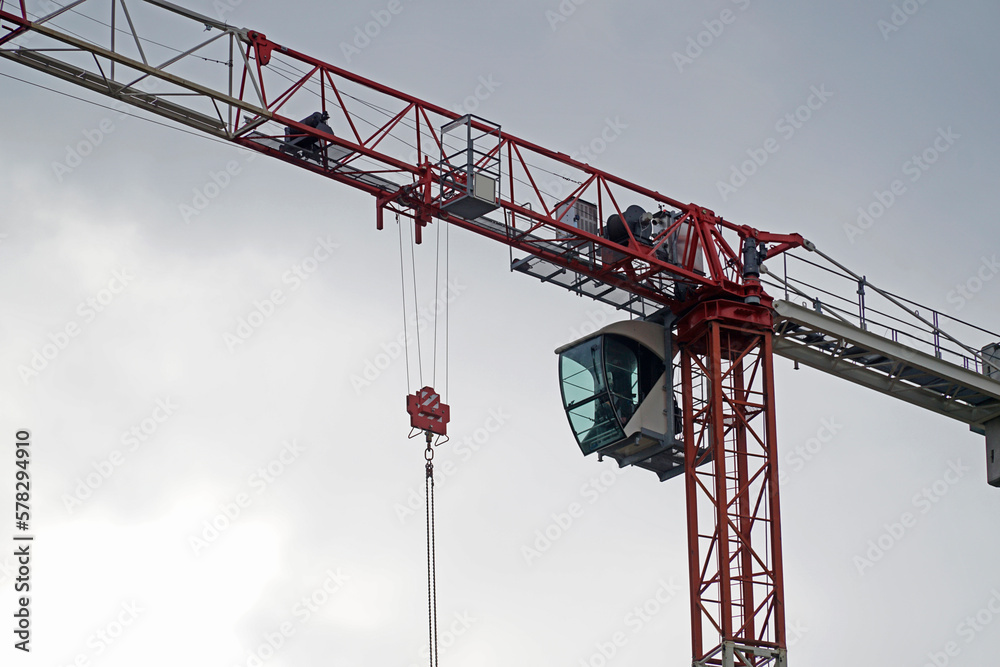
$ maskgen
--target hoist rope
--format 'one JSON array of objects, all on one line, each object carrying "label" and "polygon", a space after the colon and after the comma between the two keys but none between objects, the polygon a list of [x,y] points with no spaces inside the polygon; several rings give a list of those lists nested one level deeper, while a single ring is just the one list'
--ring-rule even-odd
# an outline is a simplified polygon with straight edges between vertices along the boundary
[{"label": "hoist rope", "polygon": [[429,667],[437,667],[438,663],[436,581],[436,557],[433,459],[432,434],[427,431],[427,446],[424,453],[425,459],[426,521],[427,537],[428,601],[429,662]]},{"label": "hoist rope", "polygon": [[[417,366],[419,383],[423,387],[422,368],[422,360],[420,334],[418,299],[415,258],[415,243],[413,235],[413,226],[409,227],[410,236],[411,264],[412,282],[414,293],[414,297],[413,301],[415,318],[414,323],[417,351]],[[404,327],[405,325],[405,313],[404,315]],[[414,227],[416,223],[414,220]]]},{"label": "hoist rope", "polygon": [[[449,345],[449,321],[450,311],[449,298],[451,293],[450,272],[450,225],[438,223],[436,239],[435,280],[434,299],[432,303],[434,322],[433,336],[434,340],[433,365],[433,385],[437,387],[437,378],[439,338],[438,327],[439,317],[442,313],[444,318],[443,335],[443,348],[444,382],[443,390],[439,390],[443,400],[447,402]],[[445,286],[443,292],[439,285],[442,273],[442,253],[444,257],[444,265],[443,269]],[[442,227],[444,227],[444,240],[442,245]]]},{"label": "hoist rope", "polygon": [[[407,384],[407,392],[414,388],[411,383],[409,349],[410,339],[410,326],[407,315],[408,306],[407,301],[407,273],[405,265],[405,253],[400,212],[396,212],[396,219],[399,236],[400,254],[400,271],[402,302],[403,326],[403,344],[405,356]],[[413,228],[409,227],[409,237],[411,270],[409,278],[412,282],[412,294],[414,314],[413,327],[415,331],[416,353],[417,378],[419,385],[423,387],[422,360],[422,348],[420,332],[419,294],[417,283]]]},{"label": "hoist rope", "polygon": [[408,344],[406,318],[406,300],[405,273],[403,257],[403,240],[399,214],[397,211],[396,216],[396,221],[398,230],[400,254],[401,280],[401,290],[403,309],[403,338],[404,360],[406,367],[407,391],[409,392],[411,387],[410,374],[410,364],[408,350],[409,346]]},{"label": "hoist rope", "polygon": [[450,315],[450,304],[448,301],[448,296],[451,292],[450,273],[450,232],[451,226],[449,223],[445,230],[445,280],[446,286],[445,309],[445,350],[444,361],[445,373],[444,390],[441,392],[443,400],[447,401],[450,388],[449,379],[449,347]]},{"label": "hoist rope", "polygon": [[432,384],[437,387],[436,375],[437,367],[438,333],[438,319],[437,315],[438,301],[440,297],[440,291],[439,287],[440,279],[441,237],[441,226],[440,222],[437,226],[435,261],[435,276],[434,299],[432,302],[432,308],[434,316],[433,343],[433,365]]}]

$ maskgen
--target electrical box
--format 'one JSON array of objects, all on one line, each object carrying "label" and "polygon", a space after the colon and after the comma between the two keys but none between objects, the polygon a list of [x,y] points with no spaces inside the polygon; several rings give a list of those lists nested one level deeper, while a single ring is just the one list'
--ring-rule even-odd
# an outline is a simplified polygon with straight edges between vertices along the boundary
[{"label": "electrical box", "polygon": [[1000,343],[994,343],[984,347],[981,351],[984,364],[983,374],[992,379],[1000,381]]},{"label": "electrical box", "polygon": [[986,439],[987,469],[987,477],[989,484],[995,487],[1000,487],[1000,418],[997,418],[985,423]]},{"label": "electrical box", "polygon": [[497,193],[496,180],[480,172],[473,173],[473,181],[472,196],[481,201],[486,202],[494,208],[496,208]]},{"label": "electrical box", "polygon": [[472,171],[465,175],[464,181],[456,179],[460,186],[453,186],[447,191],[450,196],[442,205],[442,209],[468,220],[473,220],[498,208],[496,193],[497,180],[480,172]]},{"label": "electrical box", "polygon": [[[555,206],[555,217],[564,223],[576,227],[581,230],[596,235],[600,235],[596,205],[580,199],[573,200],[569,199]],[[560,230],[557,233],[557,238],[566,238],[568,234]]]}]

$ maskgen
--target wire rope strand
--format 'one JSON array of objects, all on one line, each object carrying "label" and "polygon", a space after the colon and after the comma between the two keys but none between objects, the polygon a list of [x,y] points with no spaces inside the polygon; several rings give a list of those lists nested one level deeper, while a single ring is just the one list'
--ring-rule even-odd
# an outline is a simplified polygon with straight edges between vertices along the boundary
[{"label": "wire rope strand", "polygon": [[166,128],[187,134],[226,146],[234,146],[249,153],[260,154],[258,152],[230,141],[222,140],[197,132],[125,111],[74,95],[2,72],[0,72],[1,76],[47,91],[88,104]]},{"label": "wire rope strand", "polygon": [[[432,385],[437,386],[436,378],[436,374],[438,366],[437,362],[438,340],[438,301],[440,293],[439,287],[440,269],[441,243],[441,223],[438,222],[436,235],[435,266],[434,297],[432,301],[432,313],[434,321],[433,335],[432,378]],[[444,357],[447,358],[447,352]]]},{"label": "wire rope strand", "polygon": [[[410,236],[411,264],[412,280],[414,295],[413,303],[415,316],[414,324],[417,348],[416,352],[417,358],[417,367],[419,383],[423,386],[422,367],[422,357],[419,320],[417,283],[415,261],[415,244],[413,236],[413,227],[409,227]],[[414,219],[414,226],[418,223]]]},{"label": "wire rope strand", "polygon": [[442,394],[444,400],[447,401],[448,395],[446,392],[450,390],[449,369],[449,360],[450,304],[448,298],[451,294],[450,271],[450,233],[451,225],[447,225],[445,232],[445,281],[446,285],[445,290],[444,306],[445,312],[445,359],[444,357],[445,377],[444,384],[445,390]]},{"label": "wire rope strand", "polygon": [[408,394],[412,387],[410,377],[410,364],[408,350],[408,329],[406,321],[406,300],[405,277],[405,272],[403,256],[403,240],[399,213],[396,213],[396,220],[398,232],[400,253],[400,267],[402,306],[404,360],[406,368],[406,385]]},{"label": "wire rope strand", "polygon": [[429,645],[429,667],[437,667],[438,663],[436,581],[435,509],[434,502],[433,449],[430,440],[430,433],[428,432],[427,448],[425,452],[426,530],[428,585],[428,623]]}]

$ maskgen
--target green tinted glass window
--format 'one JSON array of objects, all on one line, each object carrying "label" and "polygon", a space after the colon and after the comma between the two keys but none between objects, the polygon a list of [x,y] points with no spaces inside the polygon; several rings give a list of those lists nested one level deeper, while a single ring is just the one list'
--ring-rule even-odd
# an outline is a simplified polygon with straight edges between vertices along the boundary
[{"label": "green tinted glass window", "polygon": [[607,335],[605,345],[605,370],[613,406],[622,425],[627,423],[638,407],[641,400],[639,393],[639,366],[637,352],[637,343],[619,336]]},{"label": "green tinted glass window", "polygon": [[601,337],[582,343],[560,355],[560,374],[563,402],[575,437],[585,455],[621,439],[624,435],[613,410],[611,400],[606,387]]}]

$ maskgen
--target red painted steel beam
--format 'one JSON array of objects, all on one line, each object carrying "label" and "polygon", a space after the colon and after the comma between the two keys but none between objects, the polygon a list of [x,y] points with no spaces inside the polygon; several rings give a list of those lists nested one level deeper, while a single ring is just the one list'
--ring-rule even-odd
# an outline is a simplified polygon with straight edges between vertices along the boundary
[{"label": "red painted steel beam", "polygon": [[[678,326],[683,402],[693,656],[702,660],[723,642],[734,640],[749,646],[785,648],[784,613],[771,338],[771,301],[754,275],[743,276],[743,240],[772,244],[768,257],[805,244],[797,234],[775,234],[725,220],[707,208],[677,200],[505,132],[487,154],[507,165],[497,202],[505,219],[502,226],[488,226],[445,211],[440,182],[451,165],[432,165],[423,147],[429,132],[433,148],[443,150],[438,125],[461,117],[456,113],[279,44],[252,30],[237,36],[248,59],[235,68],[239,97],[186,80],[174,83],[236,110],[236,123],[226,131],[233,142],[375,196],[379,229],[386,209],[415,219],[417,236],[435,217],[561,267],[668,307],[682,316]],[[638,198],[679,211],[681,217],[646,245],[627,226],[624,245],[577,227],[556,211],[562,199],[540,185],[549,170],[533,164],[540,160],[572,175],[572,199],[596,199],[601,232],[606,214],[617,213]],[[320,109],[332,108],[350,130],[337,135],[307,125],[286,115],[293,105],[317,107],[309,85],[318,83]],[[79,41],[28,20],[22,1],[19,14],[6,10],[14,4],[0,0],[0,16],[9,32],[0,35],[0,45],[34,29],[79,48]],[[347,153],[338,163],[326,164],[283,150],[285,126],[297,135],[317,140],[324,150],[333,145]],[[369,119],[348,108],[343,83],[358,87],[390,108],[367,137],[359,130]],[[657,254],[669,234],[689,230],[696,243],[689,246],[687,256],[671,263]],[[285,59],[306,68],[282,84],[267,77]],[[386,147],[389,136],[416,147],[416,159],[403,159]],[[92,44],[96,54],[150,74],[142,65]],[[583,245],[601,259],[586,261],[571,248]],[[479,132],[498,133],[497,127],[472,119],[471,126]],[[708,394],[696,397],[697,380],[708,380]],[[688,285],[685,298],[666,286]],[[696,269],[697,252],[702,252],[705,272]],[[748,297],[761,299],[759,307],[745,302]],[[612,252],[621,259],[605,261]],[[251,123],[240,127],[248,113]]]},{"label": "red painted steel beam", "polygon": [[[777,243],[771,255],[803,244],[799,235],[777,235],[727,221],[706,208],[678,200],[505,132],[487,154],[502,160],[505,150],[508,170],[497,202],[510,226],[502,236],[443,211],[439,188],[448,165],[429,164],[423,151],[423,133],[428,132],[439,149],[443,142],[430,118],[434,115],[445,123],[461,118],[457,113],[277,43],[256,30],[236,34],[248,59],[236,68],[239,85],[237,113],[230,140],[375,195],[379,211],[392,203],[417,222],[418,230],[436,218],[474,231],[582,274],[603,281],[681,312],[710,296],[736,301],[766,297],[754,276],[742,277],[742,239],[752,238],[761,243]],[[258,130],[279,140],[285,126],[297,134],[351,151],[346,160],[360,175],[394,174],[403,181],[391,194],[363,179],[344,177],[344,166],[333,170],[255,143],[249,133]],[[640,243],[626,225],[624,244],[613,243],[603,236],[603,220],[611,211],[621,216],[622,208],[645,199],[680,212],[682,217],[648,243]],[[556,169],[578,183],[571,197],[597,199],[599,235],[579,229],[554,211],[560,199],[539,186],[543,173],[554,174]],[[319,84],[320,105],[337,107],[350,130],[344,137],[313,128],[281,113],[303,99],[315,109],[316,100],[308,84]],[[526,236],[526,232],[547,240],[570,240],[615,253],[622,258],[611,266],[591,267],[558,256]],[[365,138],[358,129],[367,119],[348,108],[342,89],[344,83],[363,87],[390,117]],[[657,254],[669,233],[691,231],[687,256],[679,260],[666,261]],[[384,140],[391,136],[417,148],[417,159],[404,159],[383,148]],[[2,11],[0,16],[23,30],[38,28],[23,15]],[[690,286],[683,301],[665,289],[665,281],[680,281]],[[288,74],[276,68],[279,61],[303,69],[284,82],[273,78]],[[497,127],[473,118],[470,126],[480,132],[497,133]],[[45,27],[43,33],[81,48],[72,38]],[[95,52],[135,68],[124,56],[95,48]],[[251,125],[239,125],[262,104],[267,116],[249,117]],[[700,252],[706,271],[696,270],[695,263]],[[535,161],[549,161],[550,170],[533,165]],[[361,109],[368,114],[373,108],[367,99]],[[227,102],[221,90],[213,100]],[[527,200],[537,202],[533,208],[522,205]],[[375,166],[361,165],[359,159],[371,161]],[[736,236],[731,243],[724,234]],[[335,94],[326,95],[327,85]]]},{"label": "red painted steel beam", "polygon": [[[680,376],[686,456],[685,467],[693,657],[696,664],[720,664],[724,644],[777,651],[786,650],[780,527],[770,317],[769,308],[716,301],[701,304],[681,319],[678,328],[678,345],[681,355]],[[757,655],[747,657],[754,666],[775,664],[772,657]],[[712,460],[705,461],[706,449]]]},{"label": "red painted steel beam", "polygon": [[[720,288],[732,298],[741,299],[759,293],[759,285],[749,284],[749,291],[742,286],[738,275],[727,281],[723,278],[727,270],[737,275],[742,266],[740,254],[721,238],[720,230],[734,232],[742,238],[749,236],[761,242],[776,242],[782,245],[772,255],[804,243],[799,235],[776,235],[732,223],[695,204],[688,204],[595,168],[561,153],[505,133],[501,145],[507,149],[509,157],[516,155],[534,193],[542,203],[544,213],[528,210],[514,203],[519,200],[513,192],[500,200],[500,206],[508,212],[532,221],[536,228],[562,232],[606,247],[609,243],[600,237],[591,237],[556,217],[545,201],[524,155],[525,151],[553,161],[586,175],[587,182],[597,181],[612,201],[614,196],[607,187],[613,185],[681,211],[694,226],[709,274],[702,277],[688,267],[663,262],[655,256],[655,248],[662,239],[653,239],[653,247],[638,244],[628,229],[629,241],[628,246],[614,246],[614,250],[623,254],[630,260],[648,263],[652,267],[647,272],[633,267],[624,273],[647,278],[658,270],[698,285]],[[312,72],[317,72],[336,89],[334,77],[359,85],[405,104],[406,108],[375,134],[385,131],[379,141],[390,132],[410,109],[416,110],[414,126],[419,128],[423,117],[425,130],[430,127],[429,113],[451,120],[461,117],[454,112],[267,39],[261,32],[249,31],[248,37],[257,56],[257,69],[253,72],[263,89],[263,73],[260,67],[279,55],[299,62]],[[481,228],[462,224],[453,216],[442,215],[439,207],[427,204],[427,198],[416,196],[400,202],[415,211],[414,219],[425,220],[437,217],[481,233]],[[360,144],[336,138],[332,141],[346,148],[360,148],[359,153],[384,162],[401,171],[417,172],[419,165],[406,165],[388,155],[380,154],[366,141]],[[315,136],[322,136],[314,130],[295,125],[291,119],[275,117],[296,129]],[[347,117],[356,136],[356,125],[338,93],[339,106]],[[294,91],[288,89],[271,97],[285,104]],[[472,128],[488,133],[495,128],[472,119]],[[525,251],[537,254],[531,246],[521,246]],[[661,295],[657,302],[673,305]],[[577,189],[573,196],[579,197],[585,185]],[[303,80],[294,83],[296,89],[303,85]],[[615,210],[620,214],[619,206],[615,203]],[[421,140],[417,132],[414,140]]]}]

